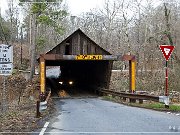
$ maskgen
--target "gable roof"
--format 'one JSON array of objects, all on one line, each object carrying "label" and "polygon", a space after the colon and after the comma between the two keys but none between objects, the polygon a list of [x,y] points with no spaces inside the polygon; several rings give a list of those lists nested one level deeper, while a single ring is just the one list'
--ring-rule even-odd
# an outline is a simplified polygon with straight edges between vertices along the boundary
[{"label": "gable roof", "polygon": [[78,33],[80,33],[85,37],[91,42],[105,52],[110,55],[112,54],[100,46],[94,41],[89,37],[79,28],[80,29],[78,29],[75,31],[70,35],[62,41],[56,46],[52,48],[52,49],[45,53],[48,54],[49,53],[58,46],[62,44],[64,42],[68,40]]}]

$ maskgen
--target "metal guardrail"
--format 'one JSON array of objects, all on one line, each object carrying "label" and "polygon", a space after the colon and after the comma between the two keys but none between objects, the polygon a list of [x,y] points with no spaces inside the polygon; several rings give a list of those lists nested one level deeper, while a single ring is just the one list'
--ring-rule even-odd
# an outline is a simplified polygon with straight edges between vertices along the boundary
[{"label": "metal guardrail", "polygon": [[129,93],[123,92],[118,92],[111,90],[104,89],[100,88],[99,90],[98,88],[98,91],[103,93],[110,94],[116,96],[126,98],[133,99],[137,100],[135,99],[140,100],[149,100],[157,102],[159,102],[159,96],[155,96],[144,94]]}]

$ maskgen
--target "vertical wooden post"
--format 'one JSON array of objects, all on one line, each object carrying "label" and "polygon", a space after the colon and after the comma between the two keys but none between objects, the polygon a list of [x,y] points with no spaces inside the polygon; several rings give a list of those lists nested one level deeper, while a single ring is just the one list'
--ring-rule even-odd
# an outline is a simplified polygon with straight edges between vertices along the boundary
[{"label": "vertical wooden post", "polygon": [[129,77],[130,83],[129,87],[130,87],[129,91],[130,93],[134,93],[135,91],[135,80],[136,76],[135,75],[136,71],[135,64],[136,64],[135,60],[130,60],[129,63]]},{"label": "vertical wooden post", "polygon": [[45,95],[46,80],[46,71],[45,60],[43,56],[41,54],[40,59],[40,89],[41,93],[40,96],[40,100],[41,100],[45,99],[43,98]]},{"label": "vertical wooden post", "polygon": [[41,114],[40,111],[40,101],[38,99],[36,106],[36,118],[39,118]]},{"label": "vertical wooden post", "polygon": [[133,94],[135,91],[135,83],[136,75],[135,77],[136,71],[136,66],[135,68],[136,64],[135,60],[132,60],[131,63],[131,90]]},{"label": "vertical wooden post", "polygon": [[[130,85],[129,88],[130,86],[129,92],[131,93],[135,93],[135,75],[136,71],[135,66],[135,60],[133,59],[134,60],[130,60],[129,63],[129,73]],[[128,101],[135,103],[136,101],[136,99],[131,99]]]},{"label": "vertical wooden post", "polygon": [[126,97],[121,98],[123,99],[123,102],[126,102]]},{"label": "vertical wooden post", "polygon": [[139,99],[139,104],[143,104],[143,99]]},{"label": "vertical wooden post", "polygon": [[131,67],[132,64],[130,59],[129,62],[129,93],[132,93],[132,88],[131,90],[132,86],[131,88],[132,84],[132,80],[131,82],[132,78],[132,65]]}]

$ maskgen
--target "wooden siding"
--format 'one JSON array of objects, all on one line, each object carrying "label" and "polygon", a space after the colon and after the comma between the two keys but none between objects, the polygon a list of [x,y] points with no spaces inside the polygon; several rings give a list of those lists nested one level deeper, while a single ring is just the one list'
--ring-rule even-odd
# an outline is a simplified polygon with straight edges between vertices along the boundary
[{"label": "wooden siding", "polygon": [[[109,55],[111,54],[105,50],[98,45],[87,36],[80,30],[78,30],[75,32],[63,41],[58,45],[51,50],[52,51],[47,52],[47,54],[56,54],[65,55],[67,50],[65,49],[69,48],[69,54],[67,55],[77,55],[81,54],[83,55],[90,54],[88,55],[92,54]],[[70,46],[66,48],[67,43]]]}]

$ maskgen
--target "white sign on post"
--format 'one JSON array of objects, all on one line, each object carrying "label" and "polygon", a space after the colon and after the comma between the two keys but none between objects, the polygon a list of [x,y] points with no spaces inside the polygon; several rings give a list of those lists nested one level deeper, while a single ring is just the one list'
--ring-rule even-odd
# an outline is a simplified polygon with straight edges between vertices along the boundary
[{"label": "white sign on post", "polygon": [[13,63],[12,65],[13,61],[13,46],[2,44],[0,44],[0,75],[11,75],[12,73],[13,67]]}]

